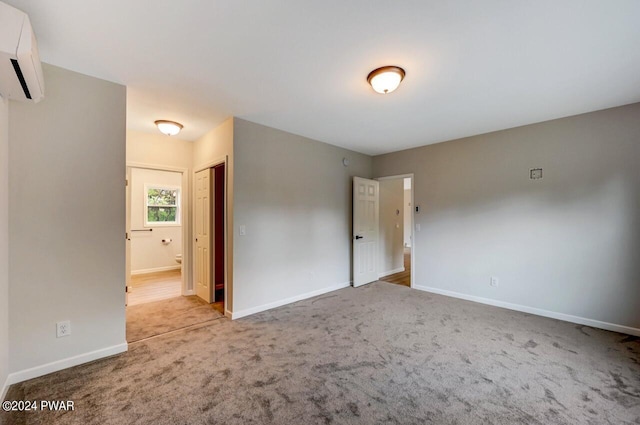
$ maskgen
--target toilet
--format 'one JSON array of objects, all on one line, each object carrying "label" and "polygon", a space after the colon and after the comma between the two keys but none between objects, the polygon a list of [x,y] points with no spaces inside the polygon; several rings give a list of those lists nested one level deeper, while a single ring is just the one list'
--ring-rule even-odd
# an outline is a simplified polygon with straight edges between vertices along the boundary
[{"label": "toilet", "polygon": [[175,261],[179,264],[183,263],[182,262],[182,254],[177,254],[175,258]]}]

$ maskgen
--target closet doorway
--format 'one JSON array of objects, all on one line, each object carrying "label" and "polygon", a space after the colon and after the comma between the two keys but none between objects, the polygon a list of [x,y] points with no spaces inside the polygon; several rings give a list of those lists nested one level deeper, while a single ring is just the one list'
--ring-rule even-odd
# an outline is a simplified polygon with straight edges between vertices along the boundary
[{"label": "closet doorway", "polygon": [[226,257],[225,246],[226,198],[225,194],[226,180],[226,166],[224,162],[211,167],[199,170],[195,174],[195,201],[194,214],[195,238],[194,285],[196,295],[205,302],[225,305],[225,297]]}]

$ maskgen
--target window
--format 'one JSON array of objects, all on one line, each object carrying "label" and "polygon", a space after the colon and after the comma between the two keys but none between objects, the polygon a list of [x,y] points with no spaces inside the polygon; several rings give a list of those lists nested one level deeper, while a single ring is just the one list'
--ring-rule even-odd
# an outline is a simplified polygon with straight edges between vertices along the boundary
[{"label": "window", "polygon": [[158,186],[150,186],[145,185],[145,226],[180,226],[180,189],[176,187]]}]

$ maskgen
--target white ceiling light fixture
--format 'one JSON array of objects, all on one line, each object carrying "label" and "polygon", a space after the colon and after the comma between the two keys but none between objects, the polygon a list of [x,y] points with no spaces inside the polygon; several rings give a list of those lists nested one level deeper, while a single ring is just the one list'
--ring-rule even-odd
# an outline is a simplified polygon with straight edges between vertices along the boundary
[{"label": "white ceiling light fixture", "polygon": [[155,124],[158,128],[160,132],[166,135],[171,136],[177,135],[183,128],[183,125],[177,122],[166,120],[155,120]]},{"label": "white ceiling light fixture", "polygon": [[377,93],[384,94],[390,93],[397,89],[406,74],[404,70],[397,66],[385,66],[376,69],[370,72],[367,78],[368,82]]}]

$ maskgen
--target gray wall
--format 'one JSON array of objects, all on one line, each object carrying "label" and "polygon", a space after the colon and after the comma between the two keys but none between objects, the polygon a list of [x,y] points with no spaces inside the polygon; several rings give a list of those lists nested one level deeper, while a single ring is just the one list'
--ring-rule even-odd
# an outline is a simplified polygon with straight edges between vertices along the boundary
[{"label": "gray wall", "polygon": [[[404,269],[404,182],[402,178],[397,179],[383,180],[379,181],[379,248],[380,252],[379,269],[379,275],[387,275],[398,272],[400,268]],[[397,210],[400,214],[395,214]]]},{"label": "gray wall", "polygon": [[[125,152],[126,90],[124,86],[93,78],[45,64],[44,69],[47,91],[45,99],[38,104],[11,102],[9,118],[9,258],[11,266],[9,272],[11,309],[10,314],[10,372],[16,372],[125,343],[124,303],[125,299],[125,249],[124,238],[125,216]],[[71,320],[71,336],[56,339],[56,321]]]},{"label": "gray wall", "polygon": [[[371,177],[371,157],[236,118],[234,122],[235,185],[234,206],[235,235],[234,258],[234,313],[322,290],[349,282],[351,278],[351,230],[352,176]],[[246,236],[238,236],[239,225],[246,225]],[[350,166],[344,167],[342,163],[343,156],[350,160]]]},{"label": "gray wall", "polygon": [[[423,208],[415,217],[422,230],[415,233],[415,281],[417,285],[481,297],[617,324],[640,328],[640,103],[374,157],[374,176],[415,173],[415,203]],[[529,168],[543,167],[544,179],[535,181],[529,179]],[[490,275],[500,279],[498,288],[489,287]]]},{"label": "gray wall", "polygon": [[8,257],[8,203],[9,199],[8,146],[8,101],[3,100],[0,96],[0,399],[4,398],[5,384],[9,369],[9,273],[8,268],[9,264]]}]

